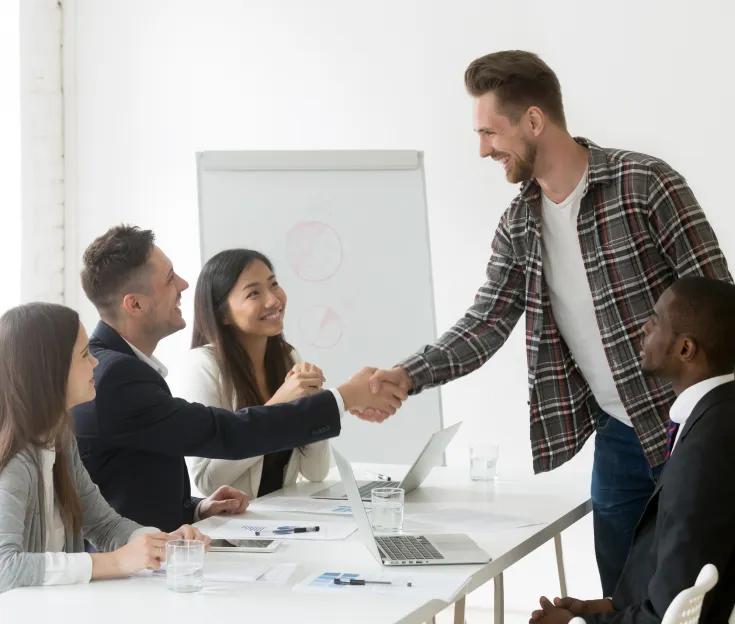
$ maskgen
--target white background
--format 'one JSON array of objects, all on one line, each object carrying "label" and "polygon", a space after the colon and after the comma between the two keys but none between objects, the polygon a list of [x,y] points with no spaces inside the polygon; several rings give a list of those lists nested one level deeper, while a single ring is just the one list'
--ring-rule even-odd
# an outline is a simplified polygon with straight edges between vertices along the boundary
[{"label": "white background", "polygon": [[[686,176],[714,226],[728,258],[735,259],[735,221],[731,189],[733,126],[730,119],[735,103],[731,61],[735,52],[732,33],[733,9],[725,2],[620,2],[612,6],[586,2],[438,2],[381,0],[365,3],[336,0],[304,3],[298,0],[261,1],[174,2],[75,0],[76,16],[65,36],[73,38],[77,60],[65,69],[75,79],[76,136],[67,136],[78,154],[78,257],[89,240],[120,220],[153,228],[179,272],[193,284],[199,268],[194,151],[221,149],[416,149],[425,151],[430,235],[439,330],[446,328],[468,307],[482,279],[496,222],[517,190],[505,181],[500,166],[480,159],[471,121],[471,102],[463,87],[463,71],[473,58],[496,49],[519,48],[538,52],[557,73],[561,81],[570,131],[604,145],[638,150],[662,157]],[[450,450],[449,463],[464,462],[469,438],[500,442],[502,473],[530,472],[525,357],[521,332],[516,330],[503,350],[479,372],[443,388],[445,422],[466,421]],[[169,360],[188,345],[188,330],[161,343],[158,356]],[[411,309],[396,309],[395,324],[411,323]],[[95,316],[81,294],[78,300],[90,325]],[[410,280],[398,264],[389,279]],[[364,364],[391,365],[390,360]]]},{"label": "white background", "polygon": [[3,268],[0,286],[0,313],[19,302],[20,292],[20,191],[21,187],[20,168],[20,85],[19,6],[17,1],[3,0],[0,4],[0,100],[0,137],[2,137],[2,151],[0,151],[0,187],[2,191],[2,200],[0,200],[0,215],[2,219],[2,236],[0,240],[0,264]]},{"label": "white background", "polygon": [[[447,327],[466,309],[482,279],[496,222],[517,189],[506,183],[499,165],[480,160],[471,124],[471,101],[463,90],[463,71],[473,58],[498,49],[519,48],[538,52],[558,74],[562,85],[569,129],[602,145],[638,150],[662,157],[686,176],[714,226],[727,257],[735,259],[735,221],[731,189],[734,93],[732,76],[734,7],[726,1],[621,0],[613,4],[575,0],[492,2],[405,0],[352,1],[246,0],[69,0],[65,1],[65,101],[67,168],[76,178],[67,180],[67,213],[78,227],[67,229],[67,258],[79,258],[85,245],[111,225],[123,221],[153,228],[182,275],[194,281],[199,267],[194,152],[218,149],[411,149],[425,151],[430,234],[439,331]],[[522,332],[516,330],[503,350],[479,372],[443,388],[445,422],[466,421],[448,453],[449,464],[464,464],[469,439],[500,442],[500,472],[506,477],[531,471]],[[549,547],[536,557],[528,558],[506,573],[506,621],[526,622],[534,595],[555,591]],[[598,592],[588,519],[567,534],[571,591],[585,598]],[[96,317],[76,285],[79,266],[67,265],[67,302],[81,308],[89,325]],[[157,355],[169,361],[188,345],[188,331],[163,341]],[[588,480],[590,447],[566,468]],[[487,608],[488,587],[471,595],[470,603]],[[411,309],[396,309],[395,324],[411,323]],[[408,281],[399,264],[388,278]]]}]

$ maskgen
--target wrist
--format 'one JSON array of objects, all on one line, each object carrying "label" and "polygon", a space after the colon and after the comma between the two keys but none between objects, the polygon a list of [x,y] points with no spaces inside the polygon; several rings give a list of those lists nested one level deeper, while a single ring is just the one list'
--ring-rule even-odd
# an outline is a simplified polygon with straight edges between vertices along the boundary
[{"label": "wrist", "polygon": [[345,382],[345,383],[337,387],[337,391],[339,392],[342,397],[344,404],[345,409],[348,411],[355,407],[356,399],[355,393],[355,389],[351,386],[349,382]]},{"label": "wrist", "polygon": [[611,600],[607,598],[601,599],[589,600],[583,601],[583,614],[593,614],[609,612],[613,610],[613,605]]},{"label": "wrist", "polygon": [[92,579],[96,579],[113,578],[123,576],[127,574],[122,563],[120,555],[120,549],[107,553],[94,553],[90,554],[92,562]]},{"label": "wrist", "polygon": [[413,381],[407,371],[403,366],[398,365],[393,368],[401,373],[401,378],[400,385],[402,385],[409,391],[413,389]]}]

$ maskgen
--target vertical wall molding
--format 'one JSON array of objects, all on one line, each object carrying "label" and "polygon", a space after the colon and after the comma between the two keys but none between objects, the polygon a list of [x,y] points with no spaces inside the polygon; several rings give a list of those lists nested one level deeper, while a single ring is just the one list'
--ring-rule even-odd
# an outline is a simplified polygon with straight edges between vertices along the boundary
[{"label": "vertical wall molding", "polygon": [[41,300],[55,302],[64,302],[65,230],[66,219],[65,210],[64,118],[62,56],[63,24],[61,3],[54,0],[23,0],[20,4],[21,171],[22,206],[21,225],[21,301]]}]

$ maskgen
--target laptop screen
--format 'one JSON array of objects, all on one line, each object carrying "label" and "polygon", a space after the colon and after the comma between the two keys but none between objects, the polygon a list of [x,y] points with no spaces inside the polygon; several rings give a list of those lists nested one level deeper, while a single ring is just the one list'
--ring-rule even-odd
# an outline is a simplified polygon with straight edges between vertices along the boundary
[{"label": "laptop screen", "polygon": [[370,520],[363,504],[355,478],[350,464],[336,449],[332,448],[338,470],[347,495],[348,501],[351,507],[353,515],[358,527],[358,536],[378,562],[383,562],[375,542]]}]

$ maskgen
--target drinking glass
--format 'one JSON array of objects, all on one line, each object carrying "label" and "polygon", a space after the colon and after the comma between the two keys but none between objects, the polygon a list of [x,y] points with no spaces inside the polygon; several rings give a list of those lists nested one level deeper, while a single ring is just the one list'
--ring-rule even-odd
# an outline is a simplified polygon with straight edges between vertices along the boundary
[{"label": "drinking glass", "polygon": [[205,550],[204,542],[197,540],[181,540],[167,541],[166,548],[166,575],[168,588],[178,592],[195,592],[201,590],[203,586],[203,574]]},{"label": "drinking glass", "polygon": [[496,478],[496,471],[499,454],[499,445],[476,445],[470,447],[470,478],[474,481],[490,481]]},{"label": "drinking glass", "polygon": [[372,523],[373,527],[376,532],[398,532],[402,529],[404,512],[404,501],[405,493],[402,488],[392,487],[380,487],[371,490],[372,513]]}]

